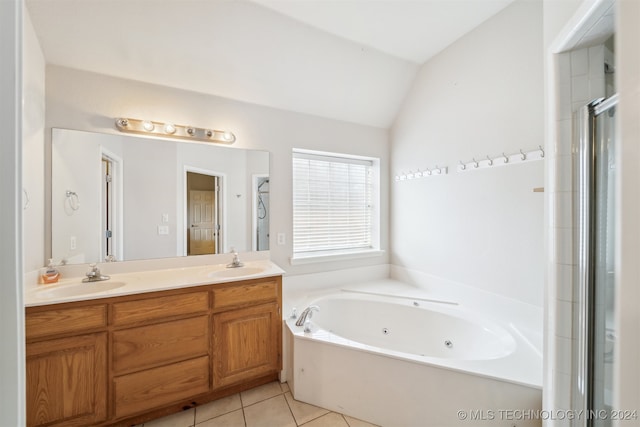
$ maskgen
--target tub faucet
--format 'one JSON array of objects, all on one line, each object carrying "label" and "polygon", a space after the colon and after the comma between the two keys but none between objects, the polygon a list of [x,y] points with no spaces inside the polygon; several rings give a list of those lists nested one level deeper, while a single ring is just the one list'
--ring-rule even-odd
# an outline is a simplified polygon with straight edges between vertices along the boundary
[{"label": "tub faucet", "polygon": [[93,264],[90,264],[91,269],[90,271],[86,273],[86,277],[82,280],[83,283],[109,280],[111,276],[103,275],[102,275],[96,263],[91,263]]},{"label": "tub faucet", "polygon": [[237,268],[242,267],[245,265],[239,259],[239,257],[237,251],[233,248],[231,248],[231,253],[233,256],[232,262],[226,265],[227,268]]},{"label": "tub faucet", "polygon": [[304,332],[309,332],[311,331],[309,323],[312,316],[313,311],[320,311],[319,307],[316,305],[311,305],[304,310],[301,314],[296,322],[296,326],[300,326],[304,325]]}]

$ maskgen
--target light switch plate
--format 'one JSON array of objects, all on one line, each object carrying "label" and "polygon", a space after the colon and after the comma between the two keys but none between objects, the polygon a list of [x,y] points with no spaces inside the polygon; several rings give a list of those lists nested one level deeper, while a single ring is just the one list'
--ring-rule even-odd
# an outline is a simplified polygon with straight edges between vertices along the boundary
[{"label": "light switch plate", "polygon": [[158,226],[158,235],[168,235],[169,233],[169,227],[167,226]]},{"label": "light switch plate", "polygon": [[285,233],[278,233],[277,236],[277,244],[280,245],[285,245],[286,243],[286,237]]}]

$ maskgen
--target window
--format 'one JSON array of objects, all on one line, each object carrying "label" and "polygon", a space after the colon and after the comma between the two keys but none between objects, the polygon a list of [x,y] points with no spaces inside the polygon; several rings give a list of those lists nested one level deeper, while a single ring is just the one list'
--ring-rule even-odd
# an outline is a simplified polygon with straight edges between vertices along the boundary
[{"label": "window", "polygon": [[370,158],[354,157],[337,154],[294,150],[293,155],[293,260],[307,258],[360,253],[378,249],[378,215],[374,206],[377,201],[378,161]]}]

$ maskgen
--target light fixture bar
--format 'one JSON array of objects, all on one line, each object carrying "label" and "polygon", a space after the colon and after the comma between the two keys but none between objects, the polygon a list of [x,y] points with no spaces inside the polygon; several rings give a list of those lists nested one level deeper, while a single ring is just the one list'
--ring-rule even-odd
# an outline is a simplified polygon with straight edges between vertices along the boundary
[{"label": "light fixture bar", "polygon": [[192,126],[176,125],[171,123],[167,123],[129,118],[117,118],[115,123],[117,128],[122,132],[143,134],[169,138],[218,143],[225,144],[233,144],[236,140],[235,135],[230,131],[210,129],[198,128]]}]

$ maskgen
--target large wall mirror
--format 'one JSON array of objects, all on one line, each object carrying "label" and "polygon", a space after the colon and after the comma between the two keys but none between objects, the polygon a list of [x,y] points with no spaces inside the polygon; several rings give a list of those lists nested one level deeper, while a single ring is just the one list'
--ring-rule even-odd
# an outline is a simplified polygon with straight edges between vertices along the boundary
[{"label": "large wall mirror", "polygon": [[206,254],[227,253],[232,247],[239,251],[269,250],[269,152],[216,146],[207,144],[154,139],[127,135],[103,134],[63,129],[52,129],[52,150],[51,213],[52,221],[51,258],[73,264],[110,261],[123,261]]}]

